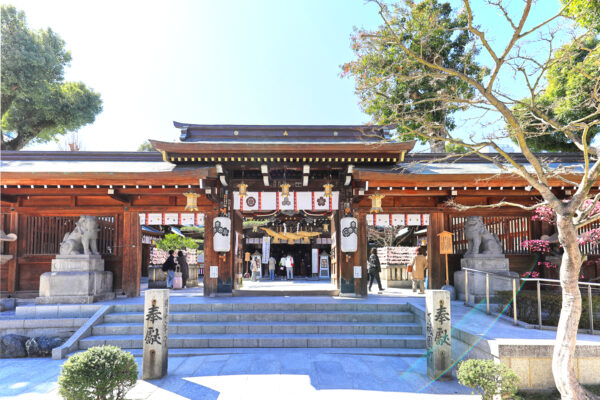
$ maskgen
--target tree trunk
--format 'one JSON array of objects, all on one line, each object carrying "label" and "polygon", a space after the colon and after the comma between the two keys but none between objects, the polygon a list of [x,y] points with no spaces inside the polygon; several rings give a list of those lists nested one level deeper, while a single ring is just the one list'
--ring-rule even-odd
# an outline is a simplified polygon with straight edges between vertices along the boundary
[{"label": "tree trunk", "polygon": [[446,153],[445,144],[445,142],[439,140],[429,139],[430,151],[432,153]]},{"label": "tree trunk", "polygon": [[564,250],[560,271],[560,282],[562,290],[562,307],[557,329],[552,361],[552,368],[556,386],[561,394],[562,399],[589,399],[596,398],[581,386],[577,380],[574,365],[574,357],[578,327],[582,309],[582,300],[578,285],[580,271],[582,259],[577,240],[577,231],[572,220],[572,215],[563,216],[557,213],[558,239]]}]

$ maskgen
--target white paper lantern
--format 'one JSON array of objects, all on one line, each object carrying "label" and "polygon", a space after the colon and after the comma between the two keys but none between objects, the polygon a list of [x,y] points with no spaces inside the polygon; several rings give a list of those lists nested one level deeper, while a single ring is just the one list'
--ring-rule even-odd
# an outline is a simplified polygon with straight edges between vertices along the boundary
[{"label": "white paper lantern", "polygon": [[358,222],[356,218],[349,217],[345,217],[340,220],[341,234],[341,251],[345,253],[356,252],[358,247]]},{"label": "white paper lantern", "polygon": [[226,217],[218,217],[213,220],[213,245],[214,251],[219,252],[229,252],[231,243],[231,222],[230,218]]}]

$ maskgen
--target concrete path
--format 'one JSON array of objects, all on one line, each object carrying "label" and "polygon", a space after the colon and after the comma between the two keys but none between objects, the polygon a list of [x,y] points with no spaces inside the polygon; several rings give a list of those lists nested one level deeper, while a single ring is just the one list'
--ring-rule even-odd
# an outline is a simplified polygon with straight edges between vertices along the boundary
[{"label": "concrete path", "polygon": [[[169,359],[169,375],[161,380],[151,381],[140,381],[128,395],[127,399],[150,399],[154,400],[175,399],[230,400],[297,400],[406,399],[432,399],[436,398],[465,399],[479,399],[470,394],[470,390],[459,385],[456,380],[447,382],[431,382],[425,375],[426,364],[424,359],[359,355],[347,355],[325,354],[308,349],[288,349],[244,354],[222,354],[193,357],[173,357]],[[43,400],[60,399],[56,382],[63,362],[46,359],[12,359],[0,361],[0,399]],[[136,359],[141,370],[141,358]]]}]

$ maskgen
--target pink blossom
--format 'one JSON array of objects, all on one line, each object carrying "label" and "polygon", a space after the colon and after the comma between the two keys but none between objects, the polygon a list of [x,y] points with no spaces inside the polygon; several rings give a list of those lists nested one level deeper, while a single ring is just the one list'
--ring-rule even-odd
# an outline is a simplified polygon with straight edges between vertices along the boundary
[{"label": "pink blossom", "polygon": [[542,261],[544,262],[538,262],[537,265],[549,269],[556,269],[557,267],[556,265],[552,263],[547,261]]},{"label": "pink blossom", "polygon": [[530,272],[526,272],[521,275],[522,277],[527,278],[538,278],[540,276],[539,273],[540,272],[534,271]]},{"label": "pink blossom", "polygon": [[528,248],[533,252],[549,253],[550,249],[550,243],[546,240],[530,240],[526,241],[523,241],[521,244],[522,247]]}]

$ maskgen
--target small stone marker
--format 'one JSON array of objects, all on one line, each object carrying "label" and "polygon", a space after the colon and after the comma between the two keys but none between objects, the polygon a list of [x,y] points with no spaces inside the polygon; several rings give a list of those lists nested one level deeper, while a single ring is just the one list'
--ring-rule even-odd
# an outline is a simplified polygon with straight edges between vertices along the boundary
[{"label": "small stone marker", "polygon": [[450,293],[445,290],[430,290],[426,292],[426,332],[427,366],[427,374],[430,379],[452,379],[452,373],[451,369],[452,361],[451,334],[450,299]]},{"label": "small stone marker", "polygon": [[167,374],[168,364],[168,329],[169,307],[169,290],[161,289],[145,291],[144,318],[143,351],[143,364],[142,379],[159,379]]}]

